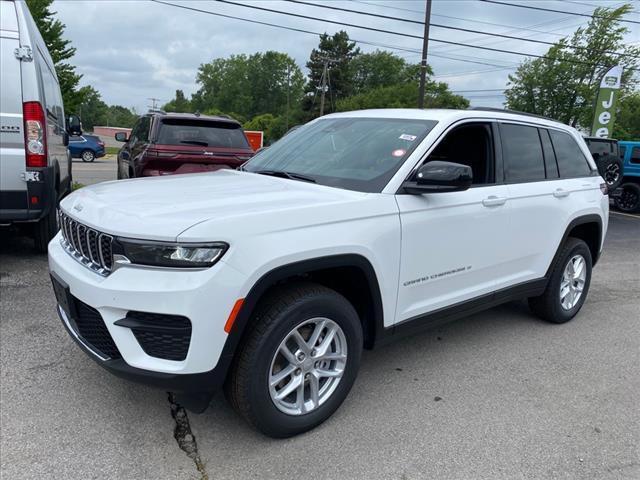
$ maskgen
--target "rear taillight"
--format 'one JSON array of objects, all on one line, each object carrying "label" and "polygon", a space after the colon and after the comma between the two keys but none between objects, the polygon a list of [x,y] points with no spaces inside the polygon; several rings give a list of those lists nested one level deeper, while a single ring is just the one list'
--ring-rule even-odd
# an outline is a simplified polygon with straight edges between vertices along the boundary
[{"label": "rear taillight", "polygon": [[44,112],[42,106],[39,102],[23,102],[23,112],[25,135],[26,157],[26,167],[47,167],[46,127],[46,122]]},{"label": "rear taillight", "polygon": [[605,183],[601,183],[600,185],[600,189],[603,195],[608,195],[608,185]]}]

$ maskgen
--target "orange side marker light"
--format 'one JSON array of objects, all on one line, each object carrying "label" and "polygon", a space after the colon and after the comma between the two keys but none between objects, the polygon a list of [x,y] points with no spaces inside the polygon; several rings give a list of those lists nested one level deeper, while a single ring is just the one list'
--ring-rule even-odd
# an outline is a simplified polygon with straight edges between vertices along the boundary
[{"label": "orange side marker light", "polygon": [[224,329],[225,333],[230,333],[238,314],[240,311],[244,301],[244,297],[236,301],[228,318],[225,324]]}]

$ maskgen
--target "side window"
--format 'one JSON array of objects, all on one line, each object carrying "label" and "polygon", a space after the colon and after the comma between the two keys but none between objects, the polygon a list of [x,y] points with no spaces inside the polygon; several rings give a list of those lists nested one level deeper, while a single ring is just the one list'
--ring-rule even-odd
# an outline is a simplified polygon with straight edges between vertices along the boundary
[{"label": "side window", "polygon": [[147,116],[142,118],[140,124],[140,126],[138,134],[138,140],[144,142],[148,141],[149,139],[150,121],[150,117]]},{"label": "side window", "polygon": [[591,169],[585,156],[573,137],[567,133],[555,130],[550,130],[550,134],[557,159],[560,176],[564,178],[568,178],[584,176],[589,176],[591,173]]},{"label": "side window", "polygon": [[138,140],[143,118],[139,118],[134,125],[131,132],[129,139],[129,143],[132,144],[136,143]]},{"label": "side window", "polygon": [[638,164],[640,164],[640,147],[633,147],[633,148],[631,152],[631,163]]},{"label": "side window", "polygon": [[545,162],[539,133],[537,128],[527,126],[511,124],[501,124],[500,128],[505,165],[505,177],[507,182],[516,183],[536,181],[545,179]]},{"label": "side window", "polygon": [[626,153],[626,146],[620,146],[619,149],[620,159],[624,161],[624,160]]},{"label": "side window", "polygon": [[495,164],[494,145],[491,124],[487,123],[469,123],[452,129],[438,145],[428,157],[427,162],[435,160],[451,162],[466,165],[472,167],[473,181],[474,185],[490,184],[495,183]]},{"label": "side window", "polygon": [[555,155],[548,130],[544,129],[539,129],[540,138],[541,138],[544,156],[546,179],[555,179],[559,178],[558,168]]},{"label": "side window", "polygon": [[44,91],[44,106],[50,117],[56,120],[56,124],[58,125],[62,124],[63,120],[62,100],[60,94],[58,84],[54,75],[49,68],[49,67],[38,51],[36,58],[38,60]]}]

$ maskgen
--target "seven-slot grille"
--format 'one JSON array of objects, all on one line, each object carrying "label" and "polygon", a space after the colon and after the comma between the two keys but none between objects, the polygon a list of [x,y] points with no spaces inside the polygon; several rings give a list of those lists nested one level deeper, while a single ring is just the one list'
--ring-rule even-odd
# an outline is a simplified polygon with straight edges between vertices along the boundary
[{"label": "seven-slot grille", "polygon": [[98,273],[105,276],[111,272],[112,266],[112,243],[113,237],[107,234],[100,232],[78,222],[59,210],[58,217],[61,232],[63,237],[62,244],[65,249],[78,261],[85,266]]}]

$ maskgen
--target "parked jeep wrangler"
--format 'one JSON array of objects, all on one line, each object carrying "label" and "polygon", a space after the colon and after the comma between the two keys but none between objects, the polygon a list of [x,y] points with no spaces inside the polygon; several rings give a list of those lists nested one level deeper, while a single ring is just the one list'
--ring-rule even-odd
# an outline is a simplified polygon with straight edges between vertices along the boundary
[{"label": "parked jeep wrangler", "polygon": [[49,243],[49,264],[60,317],[69,334],[92,359],[115,374],[176,392],[178,401],[195,412],[206,408],[214,391],[223,387],[233,407],[252,425],[269,436],[285,437],[309,430],[330,417],[347,396],[357,376],[362,349],[511,300],[527,298],[532,312],[551,323],[565,323],[583,307],[607,229],[609,202],[606,187],[583,139],[575,129],[541,117],[494,110],[430,110],[388,109],[329,114],[300,127],[248,161],[240,170],[136,179],[92,185],[76,191],[60,203],[61,232]]}]

